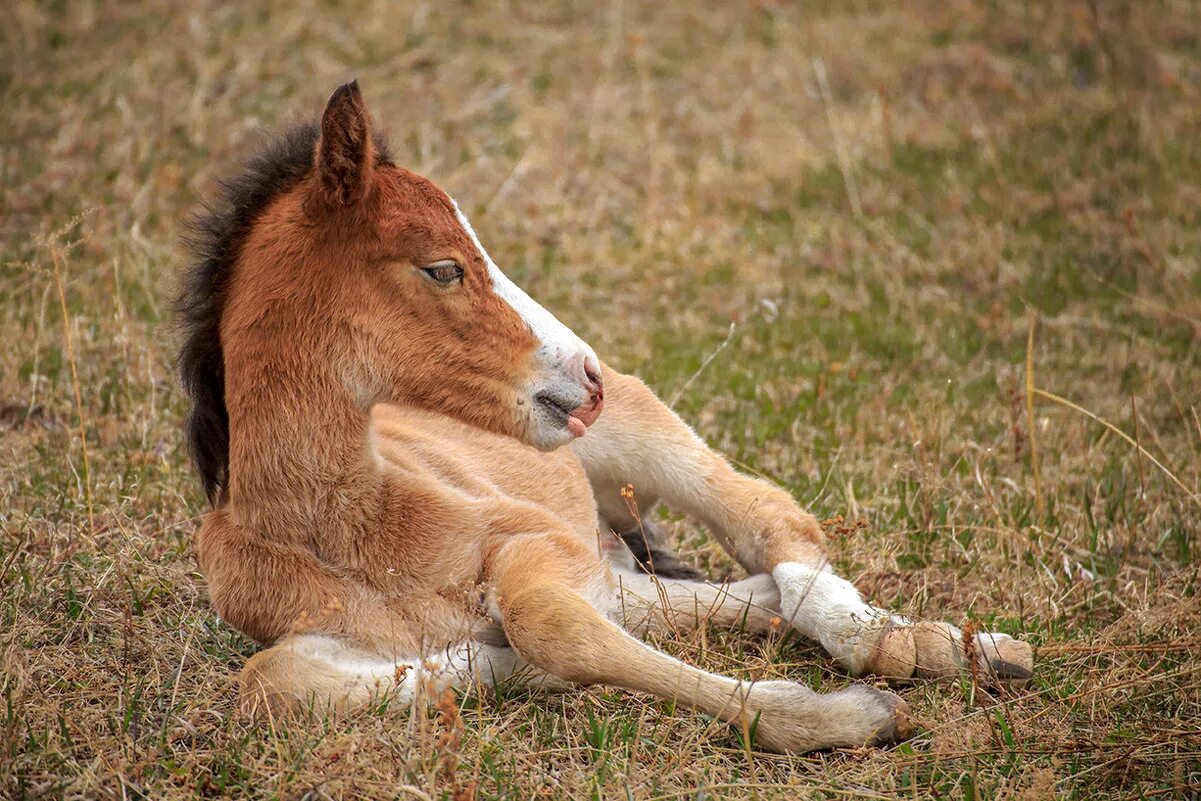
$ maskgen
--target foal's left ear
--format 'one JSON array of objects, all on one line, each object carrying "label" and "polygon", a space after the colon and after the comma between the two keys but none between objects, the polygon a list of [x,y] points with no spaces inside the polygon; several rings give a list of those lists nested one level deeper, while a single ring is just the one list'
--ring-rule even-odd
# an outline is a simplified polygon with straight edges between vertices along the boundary
[{"label": "foal's left ear", "polygon": [[317,148],[316,163],[322,187],[329,202],[335,205],[351,205],[363,199],[369,191],[376,155],[373,141],[371,120],[356,80],[338,88],[329,99],[322,118],[320,141]]}]

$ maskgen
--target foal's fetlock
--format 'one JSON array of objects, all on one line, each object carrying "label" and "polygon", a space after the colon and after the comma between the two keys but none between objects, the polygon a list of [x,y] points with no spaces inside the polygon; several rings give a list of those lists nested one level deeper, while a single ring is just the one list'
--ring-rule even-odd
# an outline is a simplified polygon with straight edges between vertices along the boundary
[{"label": "foal's fetlock", "polygon": [[907,679],[913,676],[916,666],[916,644],[912,627],[893,618],[889,618],[880,629],[874,643],[869,646],[862,673],[874,675],[889,679]]}]

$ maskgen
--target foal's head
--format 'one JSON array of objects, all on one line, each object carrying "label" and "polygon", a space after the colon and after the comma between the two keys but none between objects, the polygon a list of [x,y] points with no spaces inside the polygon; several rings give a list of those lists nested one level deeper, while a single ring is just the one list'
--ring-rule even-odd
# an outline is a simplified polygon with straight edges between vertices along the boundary
[{"label": "foal's head", "polygon": [[[322,386],[342,389],[365,409],[376,403],[414,404],[549,450],[582,435],[601,412],[603,397],[598,359],[590,347],[515,285],[492,262],[457,204],[435,184],[391,163],[378,142],[357,84],[349,83],[332,94],[318,129],[309,128],[309,158],[276,180],[278,192],[243,203],[233,190],[230,199],[252,219],[225,223],[225,231],[202,231],[210,240],[225,237],[226,254],[210,244],[183,307],[189,334],[181,359],[185,384],[194,401],[189,433],[210,495],[225,482],[224,444],[214,456],[205,437],[227,437],[226,411],[202,408],[223,394],[234,414],[240,376],[257,369],[260,394],[264,360],[293,369]],[[224,383],[219,394],[202,384],[214,378]],[[200,301],[197,284],[219,297]],[[259,161],[259,173],[281,168]]]}]

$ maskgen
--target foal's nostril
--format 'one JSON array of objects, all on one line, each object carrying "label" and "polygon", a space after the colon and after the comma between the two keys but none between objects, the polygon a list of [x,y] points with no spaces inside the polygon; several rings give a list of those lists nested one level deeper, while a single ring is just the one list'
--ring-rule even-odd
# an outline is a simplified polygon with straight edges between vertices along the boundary
[{"label": "foal's nostril", "polygon": [[594,386],[594,390],[597,395],[603,394],[603,381],[599,365],[593,356],[585,356],[583,362],[584,372],[586,377]]}]

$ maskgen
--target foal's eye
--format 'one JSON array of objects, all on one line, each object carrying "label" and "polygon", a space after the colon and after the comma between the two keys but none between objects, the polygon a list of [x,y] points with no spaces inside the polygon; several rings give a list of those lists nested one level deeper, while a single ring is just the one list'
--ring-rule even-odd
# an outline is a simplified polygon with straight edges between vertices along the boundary
[{"label": "foal's eye", "polygon": [[464,273],[463,268],[457,263],[452,260],[443,260],[420,268],[432,280],[441,285],[449,285],[462,280]]}]

